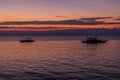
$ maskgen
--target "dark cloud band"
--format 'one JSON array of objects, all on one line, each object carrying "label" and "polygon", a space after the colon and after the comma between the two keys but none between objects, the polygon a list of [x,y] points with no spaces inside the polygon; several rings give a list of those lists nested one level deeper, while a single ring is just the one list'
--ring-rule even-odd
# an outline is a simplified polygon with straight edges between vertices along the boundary
[{"label": "dark cloud band", "polygon": [[110,19],[111,18],[112,20],[112,17],[97,17],[93,18],[83,18],[70,20],[66,20],[54,21],[14,21],[4,22],[0,23],[0,25],[27,25],[31,24],[40,25],[44,24],[45,25],[96,25],[109,24],[120,24],[120,22],[105,22],[104,19]]}]

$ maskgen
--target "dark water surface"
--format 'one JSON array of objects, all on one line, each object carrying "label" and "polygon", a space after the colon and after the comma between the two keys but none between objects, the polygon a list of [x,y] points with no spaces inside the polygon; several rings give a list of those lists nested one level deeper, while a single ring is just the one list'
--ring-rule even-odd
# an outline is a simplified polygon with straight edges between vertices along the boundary
[{"label": "dark water surface", "polygon": [[21,43],[16,39],[20,39],[14,37],[14,41],[8,41],[13,37],[5,38],[4,37],[5,41],[1,37],[0,40],[0,80],[120,80],[120,41],[118,38],[113,39],[113,38],[106,43],[104,44],[85,44],[80,41],[79,38],[73,38],[73,40],[69,37],[63,40],[57,40],[58,38],[55,40],[50,40],[46,38],[42,40],[38,40],[41,38],[35,38],[39,41],[37,41],[34,43]]}]

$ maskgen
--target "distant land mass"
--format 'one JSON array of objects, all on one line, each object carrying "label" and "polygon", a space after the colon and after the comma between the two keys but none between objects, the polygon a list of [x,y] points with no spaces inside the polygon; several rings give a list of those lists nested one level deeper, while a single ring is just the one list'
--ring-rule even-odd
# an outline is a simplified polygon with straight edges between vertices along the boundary
[{"label": "distant land mass", "polygon": [[120,29],[118,29],[114,28],[116,29],[73,29],[59,30],[44,31],[0,31],[0,36],[90,36],[94,35],[107,36],[120,36]]}]

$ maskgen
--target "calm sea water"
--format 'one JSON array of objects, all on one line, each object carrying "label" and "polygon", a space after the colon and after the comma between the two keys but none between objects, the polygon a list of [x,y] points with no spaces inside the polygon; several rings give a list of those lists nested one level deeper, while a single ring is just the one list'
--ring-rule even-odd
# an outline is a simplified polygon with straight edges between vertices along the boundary
[{"label": "calm sea water", "polygon": [[0,37],[0,80],[120,80],[120,37],[107,37],[105,38],[110,40],[106,43],[102,44],[85,44],[80,41],[83,37],[56,37],[43,37],[45,36],[39,37],[35,37],[33,38],[37,41],[33,43],[19,43],[21,42],[17,41],[23,37],[13,37],[10,36],[6,37]]}]

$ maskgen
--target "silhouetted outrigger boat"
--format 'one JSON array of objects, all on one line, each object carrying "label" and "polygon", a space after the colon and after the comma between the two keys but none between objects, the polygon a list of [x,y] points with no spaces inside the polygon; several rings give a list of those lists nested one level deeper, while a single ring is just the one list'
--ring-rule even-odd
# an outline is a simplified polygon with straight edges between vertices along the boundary
[{"label": "silhouetted outrigger boat", "polygon": [[19,41],[22,43],[25,43],[36,42],[31,38],[27,38]]},{"label": "silhouetted outrigger boat", "polygon": [[91,37],[87,37],[86,40],[81,41],[84,43],[96,44],[99,43],[106,43],[108,41],[106,40],[97,39],[99,38],[97,36],[93,36]]}]

